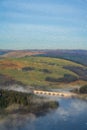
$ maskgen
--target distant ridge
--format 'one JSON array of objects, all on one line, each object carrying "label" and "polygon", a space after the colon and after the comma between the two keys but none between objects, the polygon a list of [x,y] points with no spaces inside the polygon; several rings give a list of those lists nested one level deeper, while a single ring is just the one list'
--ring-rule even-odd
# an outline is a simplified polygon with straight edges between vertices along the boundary
[{"label": "distant ridge", "polygon": [[3,58],[12,58],[10,57],[16,58],[28,56],[34,56],[32,55],[37,56],[37,55],[40,56],[51,57],[55,58],[59,58],[68,60],[73,61],[77,63],[83,64],[83,65],[87,66],[87,50],[82,50],[80,49],[76,50],[62,49],[54,49],[56,50],[52,49],[54,50],[50,49],[39,49],[41,50],[37,49],[27,49],[25,50],[0,50],[0,57]]},{"label": "distant ridge", "polygon": [[45,54],[41,51],[37,51],[31,50],[33,51],[27,50],[14,50],[10,51],[0,51],[0,55],[2,55],[0,57],[5,57],[3,58],[10,57],[16,57],[16,58],[28,56],[40,54]]}]

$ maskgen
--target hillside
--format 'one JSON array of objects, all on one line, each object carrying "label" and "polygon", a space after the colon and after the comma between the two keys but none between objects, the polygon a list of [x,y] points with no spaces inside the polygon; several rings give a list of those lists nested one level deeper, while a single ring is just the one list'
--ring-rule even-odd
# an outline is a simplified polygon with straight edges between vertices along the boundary
[{"label": "hillside", "polygon": [[29,50],[13,50],[9,51],[0,51],[0,55],[2,55],[0,57],[7,58],[9,57],[16,58],[28,56],[34,55],[45,54],[43,52],[38,50],[38,51],[31,50],[33,51]]},{"label": "hillside", "polygon": [[87,66],[87,50],[45,50],[45,53],[40,56],[52,57],[59,58],[60,58],[72,61],[82,64],[86,66]]},{"label": "hillside", "polygon": [[59,49],[55,50],[48,50],[50,49],[46,50],[47,49],[43,50],[0,50],[0,58],[6,58],[4,57],[9,58],[10,57],[11,58],[15,58],[16,56],[16,58],[28,56],[35,55],[43,56],[47,57],[60,58],[76,62],[81,64],[87,66],[87,57],[86,59],[87,55],[87,50],[63,50]]},{"label": "hillside", "polygon": [[39,57],[32,56],[28,57],[29,56],[22,58],[8,58],[0,59],[0,85],[2,86],[6,86],[10,85],[17,84],[25,86],[31,86],[37,88],[44,89],[53,88],[57,87],[62,86],[62,87],[70,85],[83,85],[87,84],[87,69],[85,66],[78,64],[77,63],[62,59],[57,58]]},{"label": "hillside", "polygon": [[13,50],[1,50],[0,48],[0,56],[2,56],[6,54],[11,52]]}]

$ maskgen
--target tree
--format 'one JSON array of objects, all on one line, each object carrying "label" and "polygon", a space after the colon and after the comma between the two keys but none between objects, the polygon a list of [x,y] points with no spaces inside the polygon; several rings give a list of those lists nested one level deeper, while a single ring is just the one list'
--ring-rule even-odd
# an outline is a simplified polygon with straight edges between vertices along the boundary
[{"label": "tree", "polygon": [[87,85],[85,85],[81,87],[79,91],[81,92],[79,93],[82,93],[87,94]]}]

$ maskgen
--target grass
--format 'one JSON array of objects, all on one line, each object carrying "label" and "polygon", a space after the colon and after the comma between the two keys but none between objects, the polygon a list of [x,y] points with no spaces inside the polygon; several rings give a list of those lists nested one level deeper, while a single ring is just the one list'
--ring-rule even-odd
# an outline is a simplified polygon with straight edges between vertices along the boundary
[{"label": "grass", "polygon": [[[31,57],[17,58],[11,58],[1,59],[0,62],[0,74],[8,75],[9,76],[18,81],[20,81],[25,84],[28,85],[42,87],[42,86],[47,87],[58,87],[58,86],[60,83],[53,82],[55,83],[48,82],[44,79],[46,79],[46,77],[63,78],[65,74],[73,75],[74,76],[78,77],[80,76],[76,73],[68,69],[65,69],[64,66],[69,66],[85,68],[85,67],[81,65],[74,62],[69,61],[67,60],[55,58],[42,57],[38,57],[30,56]],[[21,69],[25,67],[30,67],[34,69],[30,71],[24,71]],[[46,69],[52,73],[49,73],[41,71],[42,70],[43,70]]]}]

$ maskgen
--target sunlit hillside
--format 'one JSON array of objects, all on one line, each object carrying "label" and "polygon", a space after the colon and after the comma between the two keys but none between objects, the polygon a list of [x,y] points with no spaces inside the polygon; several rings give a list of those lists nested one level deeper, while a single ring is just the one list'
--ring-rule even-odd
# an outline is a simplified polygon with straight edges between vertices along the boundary
[{"label": "sunlit hillside", "polygon": [[78,85],[85,84],[87,83],[86,78],[87,80],[87,68],[81,65],[74,62],[73,62],[66,60],[55,58],[39,57],[29,56],[31,57],[17,58],[8,58],[0,59],[0,84],[3,85],[8,85],[16,83],[18,83],[22,84],[26,86],[31,86],[41,88],[45,88],[52,87],[52,88],[59,87],[61,84],[62,88],[64,85]]}]

